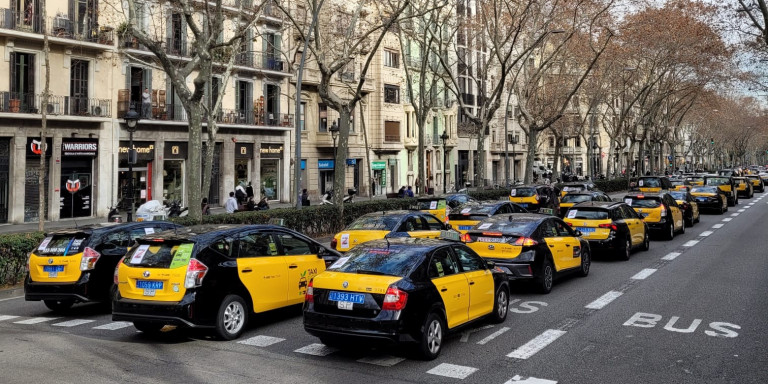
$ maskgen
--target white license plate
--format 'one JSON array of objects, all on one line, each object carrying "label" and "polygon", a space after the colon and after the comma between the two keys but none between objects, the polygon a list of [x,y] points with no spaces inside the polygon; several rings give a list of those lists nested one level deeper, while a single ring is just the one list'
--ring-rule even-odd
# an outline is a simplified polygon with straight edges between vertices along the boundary
[{"label": "white license plate", "polygon": [[48,272],[48,277],[51,278],[56,278],[58,275],[58,271],[50,271],[52,272]]},{"label": "white license plate", "polygon": [[353,302],[342,301],[338,301],[337,304],[338,309],[348,310],[352,310],[353,308]]},{"label": "white license plate", "polygon": [[143,290],[143,295],[146,296],[155,296],[156,292],[156,289],[150,289],[148,288]]},{"label": "white license plate", "polygon": [[502,243],[506,240],[502,237],[478,237],[477,241],[479,242],[494,243]]}]

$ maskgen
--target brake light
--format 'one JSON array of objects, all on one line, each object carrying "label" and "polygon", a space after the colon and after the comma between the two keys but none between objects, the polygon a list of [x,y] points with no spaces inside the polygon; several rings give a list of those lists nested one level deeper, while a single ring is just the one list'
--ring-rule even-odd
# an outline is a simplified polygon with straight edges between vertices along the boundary
[{"label": "brake light", "polygon": [[504,235],[500,232],[482,232],[482,235],[487,236],[501,236]]},{"label": "brake light", "polygon": [[449,217],[449,215],[446,211],[444,224],[448,224],[450,220]]},{"label": "brake light", "polygon": [[468,233],[463,233],[460,238],[462,242],[467,243],[469,243],[473,241]]},{"label": "brake light", "polygon": [[337,245],[338,242],[336,238],[333,238],[330,243],[330,245],[332,249],[336,249]]},{"label": "brake light", "polygon": [[118,283],[118,276],[119,266],[124,263],[125,256],[123,256],[119,261],[116,266],[113,275],[113,281],[116,286]]},{"label": "brake light", "polygon": [[406,305],[408,296],[407,293],[393,286],[389,286],[386,292],[382,306],[382,310],[393,310],[398,311],[403,309]]},{"label": "brake light", "polygon": [[313,280],[310,280],[310,281],[307,287],[305,297],[305,301],[309,303],[313,303],[314,299],[313,294]]},{"label": "brake light", "polygon": [[660,216],[662,217],[666,217],[667,213],[666,207],[662,205],[661,207],[661,211]]},{"label": "brake light", "polygon": [[520,246],[534,246],[538,244],[539,243],[535,240],[531,238],[527,237],[520,237],[511,245]]},{"label": "brake light", "polygon": [[535,200],[538,201],[540,200],[540,197],[537,193],[535,196]]},{"label": "brake light", "polygon": [[599,224],[598,227],[601,228],[605,228],[609,229],[613,231],[617,231],[618,229],[616,224],[612,223],[605,223],[603,224]]},{"label": "brake light", "polygon": [[574,225],[570,222],[566,222],[566,224],[572,227]]},{"label": "brake light", "polygon": [[81,259],[80,270],[83,271],[91,270],[95,268],[96,263],[102,255],[90,247],[86,247],[84,251],[83,255]]},{"label": "brake light", "polygon": [[641,199],[645,198],[644,197],[644,195],[637,195],[636,198]]},{"label": "brake light", "polygon": [[189,289],[201,286],[204,277],[208,270],[208,267],[203,264],[203,263],[196,259],[192,258],[189,263],[188,266],[185,279],[185,288]]}]

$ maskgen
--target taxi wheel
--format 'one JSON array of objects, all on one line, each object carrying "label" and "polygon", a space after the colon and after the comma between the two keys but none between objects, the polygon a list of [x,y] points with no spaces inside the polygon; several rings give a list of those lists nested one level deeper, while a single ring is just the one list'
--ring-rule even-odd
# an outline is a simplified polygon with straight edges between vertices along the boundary
[{"label": "taxi wheel", "polygon": [[589,273],[589,272],[591,265],[591,256],[589,251],[587,250],[582,250],[581,257],[581,264],[579,272],[579,276],[582,277],[586,277]]},{"label": "taxi wheel", "polygon": [[156,334],[160,332],[164,328],[165,324],[159,323],[146,322],[138,321],[134,321],[133,324],[136,329],[144,333],[149,334]]},{"label": "taxi wheel", "polygon": [[244,330],[247,323],[248,313],[248,308],[244,300],[239,295],[227,295],[221,303],[216,321],[216,332],[222,339],[231,340],[238,338]]},{"label": "taxi wheel", "polygon": [[680,234],[684,234],[685,232],[686,225],[685,224],[685,220],[683,220],[683,222],[681,226],[681,228],[679,232]]},{"label": "taxi wheel", "polygon": [[542,265],[541,269],[540,274],[536,279],[537,287],[540,293],[547,294],[551,292],[553,284],[554,278],[554,268],[551,261],[545,260]]},{"label": "taxi wheel", "polygon": [[73,300],[43,300],[46,307],[55,312],[65,311],[73,306],[74,302]]},{"label": "taxi wheel", "polygon": [[643,251],[648,251],[650,247],[650,238],[647,231],[646,231],[644,236],[644,240],[642,244],[641,249]]},{"label": "taxi wheel", "polygon": [[422,336],[420,342],[420,351],[423,358],[427,360],[432,360],[439,356],[442,346],[444,335],[444,323],[439,315],[432,311],[427,317],[423,327]]},{"label": "taxi wheel", "polygon": [[500,323],[504,322],[507,316],[509,307],[509,293],[506,285],[501,285],[498,289],[496,293],[496,297],[491,321],[494,323]]},{"label": "taxi wheel", "polygon": [[686,215],[686,217],[684,217],[684,224],[683,226],[693,227],[695,221],[693,217],[693,213],[691,211],[690,215]]},{"label": "taxi wheel", "polygon": [[631,251],[631,241],[629,237],[628,236],[625,240],[624,245],[622,252],[621,257],[622,260],[626,261],[630,259]]},{"label": "taxi wheel", "polygon": [[667,240],[671,240],[673,239],[675,235],[674,224],[673,222],[669,222],[667,226],[667,232],[665,236]]}]

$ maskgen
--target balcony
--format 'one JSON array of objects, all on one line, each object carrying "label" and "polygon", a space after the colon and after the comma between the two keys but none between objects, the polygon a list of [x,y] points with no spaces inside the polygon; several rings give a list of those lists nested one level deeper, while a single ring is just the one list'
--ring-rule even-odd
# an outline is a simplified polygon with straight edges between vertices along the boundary
[{"label": "balcony", "polygon": [[173,56],[188,57],[187,45],[186,41],[181,39],[167,38],[164,47],[166,54]]},{"label": "balcony", "polygon": [[[223,125],[238,125],[268,127],[283,127],[288,128],[293,127],[293,114],[275,114],[237,109],[222,109],[216,120],[217,123]],[[151,110],[151,116],[148,120],[175,122],[188,122],[188,117],[186,111],[181,104],[163,104],[153,103]],[[123,116],[128,110],[133,109],[141,114],[142,109],[141,103],[133,102],[118,102],[118,115]],[[203,116],[203,124],[207,123],[207,116]]]},{"label": "balcony", "polygon": [[[106,118],[111,117],[111,100],[107,99],[101,99],[55,95],[51,95],[44,109],[48,115],[55,116],[60,115],[67,116]],[[0,92],[0,113],[42,114],[42,94],[24,93]]]},{"label": "balcony", "polygon": [[0,9],[0,34],[24,36],[25,33],[37,34],[42,42],[42,35],[49,35],[52,43],[67,44],[80,42],[89,45],[114,46],[114,32],[112,27],[107,26],[97,27],[96,21],[89,25],[80,25],[66,15],[59,14],[53,17],[49,17],[44,20],[39,14],[26,15],[11,9]]},{"label": "balcony", "polygon": [[291,65],[282,60],[282,53],[278,52],[274,53],[270,53],[251,51],[245,52],[237,53],[235,59],[235,65],[241,67],[266,71],[286,75],[290,74],[291,69]]}]

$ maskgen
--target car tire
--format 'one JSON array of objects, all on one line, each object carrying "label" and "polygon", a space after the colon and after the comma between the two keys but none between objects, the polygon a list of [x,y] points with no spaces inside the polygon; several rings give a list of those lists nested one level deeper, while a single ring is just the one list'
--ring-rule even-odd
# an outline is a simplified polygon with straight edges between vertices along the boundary
[{"label": "car tire", "polygon": [[59,312],[66,311],[74,305],[74,300],[63,300],[43,300],[46,307],[55,312]]},{"label": "car tire", "polygon": [[419,343],[419,348],[420,356],[425,360],[433,360],[438,357],[442,349],[445,334],[444,329],[444,322],[439,314],[433,311],[428,314],[422,329],[422,334]]},{"label": "car tire", "polygon": [[238,338],[246,328],[248,317],[248,307],[243,299],[237,295],[232,294],[226,296],[222,301],[218,311],[215,328],[218,336],[225,340],[232,340]]},{"label": "car tire", "polygon": [[679,233],[680,234],[685,234],[685,230],[686,226],[685,224],[685,220],[684,220],[680,230]]},{"label": "car tire", "polygon": [[701,216],[700,210],[696,213],[698,213],[694,220],[694,223],[699,223],[700,221],[700,214]]},{"label": "car tire", "polygon": [[624,242],[624,247],[622,248],[622,252],[620,256],[620,259],[626,261],[630,259],[631,249],[631,238],[627,237]]},{"label": "car tire", "polygon": [[727,198],[727,204],[730,208],[730,206],[734,206],[736,205],[735,200],[735,198],[734,198],[730,197],[732,198]]},{"label": "car tire", "polygon": [[648,251],[650,247],[650,239],[647,229],[645,232],[643,244],[642,243],[641,250],[644,251]]},{"label": "car tire", "polygon": [[548,294],[551,292],[554,280],[554,273],[555,275],[554,267],[551,261],[547,259],[545,259],[541,266],[541,270],[539,275],[536,279],[536,285],[539,292],[543,294]]},{"label": "car tire", "polygon": [[669,221],[668,223],[665,233],[666,231],[665,237],[667,240],[671,240],[674,239],[675,235],[674,225],[673,222]]},{"label": "car tire", "polygon": [[580,277],[584,277],[588,276],[591,266],[591,255],[589,250],[585,250],[582,247],[581,256],[581,265],[578,273]]},{"label": "car tire", "polygon": [[149,334],[156,334],[160,332],[166,324],[141,321],[134,321],[133,324],[136,329],[144,333]]},{"label": "car tire", "polygon": [[509,307],[509,291],[507,285],[501,285],[497,290],[495,295],[495,299],[493,311],[491,317],[491,322],[496,324],[503,323],[506,319],[508,313]]},{"label": "car tire", "polygon": [[683,227],[687,226],[689,227],[693,227],[694,223],[693,212],[691,211],[690,215],[686,215],[686,216],[684,219],[684,223]]}]

